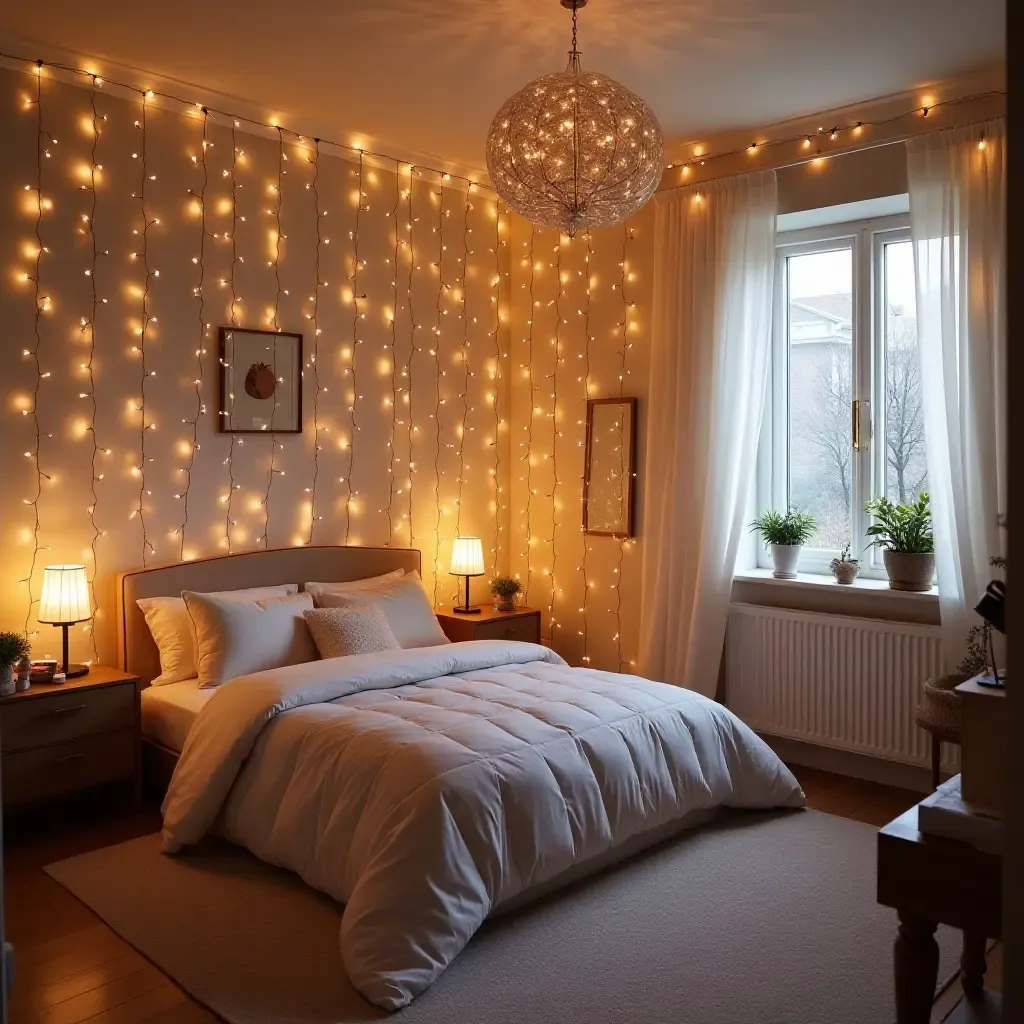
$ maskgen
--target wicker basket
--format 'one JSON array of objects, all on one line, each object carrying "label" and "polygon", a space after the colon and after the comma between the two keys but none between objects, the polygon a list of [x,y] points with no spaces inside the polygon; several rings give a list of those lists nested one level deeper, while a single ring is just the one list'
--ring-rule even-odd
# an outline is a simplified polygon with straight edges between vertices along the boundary
[{"label": "wicker basket", "polygon": [[965,680],[961,674],[948,674],[926,681],[923,685],[922,698],[915,710],[915,722],[922,728],[943,741],[959,743],[961,731],[961,708],[962,698],[955,691],[955,687]]}]

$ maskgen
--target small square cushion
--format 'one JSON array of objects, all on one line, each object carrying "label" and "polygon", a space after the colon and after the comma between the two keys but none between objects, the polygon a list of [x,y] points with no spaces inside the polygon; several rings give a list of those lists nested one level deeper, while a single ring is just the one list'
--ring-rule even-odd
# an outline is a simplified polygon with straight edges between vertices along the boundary
[{"label": "small square cushion", "polygon": [[304,616],[321,658],[333,658],[402,649],[394,635],[383,612],[379,608],[369,604],[345,607],[319,608],[305,611]]},{"label": "small square cushion", "polygon": [[197,644],[197,672],[200,688],[215,687],[236,677],[283,666],[317,660],[317,650],[303,616],[304,611],[314,608],[311,595],[303,593],[287,596],[267,598],[256,602],[244,602],[186,590],[182,595],[195,629]]}]

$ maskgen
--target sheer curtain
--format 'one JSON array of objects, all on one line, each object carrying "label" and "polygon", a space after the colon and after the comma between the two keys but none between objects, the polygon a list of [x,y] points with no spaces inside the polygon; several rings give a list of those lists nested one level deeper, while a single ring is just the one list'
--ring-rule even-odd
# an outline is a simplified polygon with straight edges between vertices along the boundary
[{"label": "sheer curtain", "polygon": [[992,575],[988,557],[1004,553],[998,515],[1006,509],[1006,325],[1005,258],[1006,174],[1005,123],[1002,119],[924,136],[907,141],[912,240],[914,248],[922,390],[929,487],[932,498],[936,561],[946,665],[952,669],[964,656],[967,630],[981,620],[971,611]]},{"label": "sheer curtain", "polygon": [[642,674],[713,696],[716,690],[738,543],[744,530],[747,499],[755,479],[757,441],[764,403],[770,346],[777,189],[773,170],[666,192],[656,198],[650,394],[645,463],[640,662]]}]

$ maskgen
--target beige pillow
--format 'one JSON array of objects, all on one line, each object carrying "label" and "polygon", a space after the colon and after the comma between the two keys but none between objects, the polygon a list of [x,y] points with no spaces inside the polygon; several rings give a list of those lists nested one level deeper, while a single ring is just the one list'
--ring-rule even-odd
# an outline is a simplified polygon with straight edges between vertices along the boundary
[{"label": "beige pillow", "polygon": [[311,595],[303,593],[290,596],[272,597],[254,602],[245,602],[186,590],[182,596],[194,626],[197,644],[197,672],[200,688],[214,687],[236,677],[283,666],[317,660],[318,654],[303,616],[304,611],[314,608]]},{"label": "beige pillow", "polygon": [[[196,678],[196,640],[191,618],[181,596],[175,597],[155,597],[138,599],[136,603],[143,613],[158,650],[161,672],[150,684],[155,686]],[[252,602],[264,598],[295,594],[298,589],[297,583],[274,586],[212,593],[208,596]]]},{"label": "beige pillow", "polygon": [[358,591],[350,594],[336,594],[325,592],[320,596],[319,603],[321,607],[349,607],[368,604],[379,608],[383,613],[393,634],[401,647],[405,649],[445,644],[450,642],[441,629],[428,598],[422,587],[418,573],[412,572],[371,590]]},{"label": "beige pillow", "polygon": [[321,658],[334,658],[400,649],[400,645],[394,635],[383,612],[373,605],[365,604],[339,608],[318,608],[305,611],[304,617]]},{"label": "beige pillow", "polygon": [[328,593],[345,594],[377,588],[404,575],[404,570],[398,569],[391,572],[378,576],[356,580],[340,582],[307,582],[303,584],[304,591],[311,593],[316,603],[320,603],[319,597],[321,593]]}]

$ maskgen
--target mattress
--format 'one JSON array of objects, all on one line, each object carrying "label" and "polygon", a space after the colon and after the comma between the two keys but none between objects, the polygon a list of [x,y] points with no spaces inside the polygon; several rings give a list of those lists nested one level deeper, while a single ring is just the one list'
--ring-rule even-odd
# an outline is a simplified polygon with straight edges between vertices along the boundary
[{"label": "mattress", "polygon": [[199,688],[198,678],[163,685],[146,687],[141,693],[141,710],[142,734],[144,738],[176,752],[182,752],[186,738],[197,715],[217,690]]}]

